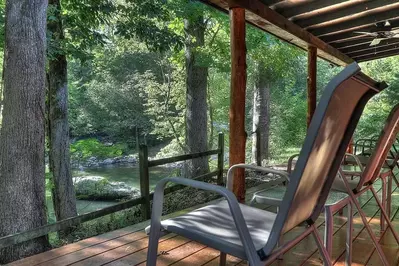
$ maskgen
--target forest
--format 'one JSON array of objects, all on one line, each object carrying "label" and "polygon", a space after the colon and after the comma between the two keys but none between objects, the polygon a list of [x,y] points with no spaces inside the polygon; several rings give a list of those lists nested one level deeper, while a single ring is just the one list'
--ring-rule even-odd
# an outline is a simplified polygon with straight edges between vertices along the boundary
[{"label": "forest", "polygon": [[[147,144],[153,157],[160,158],[182,154],[205,151],[216,147],[219,131],[225,134],[226,157],[228,152],[230,85],[230,32],[228,16],[197,1],[180,0],[0,0],[1,57],[2,64],[0,152],[0,237],[24,231],[75,216],[79,213],[73,180],[79,171],[89,168],[90,161],[117,158],[137,158],[139,144]],[[284,42],[248,24],[247,29],[247,63],[248,73],[246,105],[247,162],[270,165],[284,161],[293,153],[298,151],[306,134],[307,94],[307,55],[305,51]],[[385,80],[390,87],[370,101],[355,133],[355,139],[377,135],[393,105],[399,101],[399,57],[390,57],[360,64],[363,71],[377,80]],[[70,241],[71,231],[63,231],[52,237],[42,237],[0,250],[0,264],[47,250],[51,246],[61,245]],[[319,96],[326,84],[341,68],[319,58],[317,65],[317,95]],[[180,174],[186,177],[195,177],[209,170],[215,163],[212,157],[189,161]]]}]

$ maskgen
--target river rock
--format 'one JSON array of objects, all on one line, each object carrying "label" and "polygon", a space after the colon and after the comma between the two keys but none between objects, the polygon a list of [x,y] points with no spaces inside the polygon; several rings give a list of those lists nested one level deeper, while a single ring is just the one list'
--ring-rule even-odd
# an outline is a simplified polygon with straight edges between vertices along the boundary
[{"label": "river rock", "polygon": [[122,182],[109,182],[106,178],[99,176],[85,176],[83,177],[75,177],[74,180],[75,190],[77,197],[81,199],[94,200],[114,200],[139,197],[140,195],[140,191],[127,185],[126,183]]},{"label": "river rock", "polygon": [[108,158],[106,159],[101,163],[104,165],[114,164],[115,162],[116,161],[112,158]]}]

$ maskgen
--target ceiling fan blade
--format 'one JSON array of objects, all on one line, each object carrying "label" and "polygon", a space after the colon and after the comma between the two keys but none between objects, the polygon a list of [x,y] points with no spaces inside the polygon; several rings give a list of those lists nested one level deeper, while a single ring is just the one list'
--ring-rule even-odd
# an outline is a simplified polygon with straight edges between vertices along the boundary
[{"label": "ceiling fan blade", "polygon": [[386,39],[388,38],[377,38],[373,40],[370,44],[370,46],[374,46],[378,45],[381,41]]},{"label": "ceiling fan blade", "polygon": [[376,37],[378,36],[378,33],[365,32],[361,32],[357,31],[353,33],[358,34],[365,35],[369,36]]}]

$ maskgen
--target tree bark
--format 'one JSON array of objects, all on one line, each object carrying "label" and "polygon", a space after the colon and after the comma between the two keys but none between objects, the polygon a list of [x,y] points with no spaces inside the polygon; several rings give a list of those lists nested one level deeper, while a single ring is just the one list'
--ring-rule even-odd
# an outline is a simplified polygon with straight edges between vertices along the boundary
[{"label": "tree bark", "polygon": [[[52,194],[54,209],[57,220],[61,220],[78,215],[77,214],[75,193],[71,173],[70,162],[69,124],[68,121],[68,95],[67,72],[67,59],[65,53],[59,52],[55,52],[49,59],[49,88],[48,92],[49,110],[49,142],[50,154],[49,159],[52,176],[53,185]],[[64,40],[64,35],[62,21],[60,0],[49,0],[49,5],[54,6],[54,15],[55,19],[48,22],[48,30],[55,45],[62,52],[61,44]]]},{"label": "tree bark", "polygon": [[270,121],[270,82],[263,63],[258,63],[256,75],[257,75],[254,89],[253,102],[253,129],[252,154],[252,161],[258,165],[262,164],[263,160],[267,160],[269,156],[269,143]]},{"label": "tree bark", "polygon": [[[46,16],[47,0],[6,0],[5,46],[4,99],[2,127],[0,133],[0,236],[13,234],[35,228],[46,224],[45,183],[44,141],[45,137],[45,86],[46,44]],[[41,237],[24,243],[0,250],[0,263],[6,263],[19,258],[45,251],[48,246],[47,237]]]},{"label": "tree bark", "polygon": [[[195,18],[186,19],[184,23],[186,38],[185,52],[186,80],[186,144],[188,153],[202,152],[207,150],[207,86],[208,67],[199,65],[199,54],[197,49],[204,45],[205,33],[206,25],[203,16],[199,16]],[[186,174],[190,177],[194,177],[200,175],[209,171],[208,157],[191,160],[187,164],[187,170]]]}]

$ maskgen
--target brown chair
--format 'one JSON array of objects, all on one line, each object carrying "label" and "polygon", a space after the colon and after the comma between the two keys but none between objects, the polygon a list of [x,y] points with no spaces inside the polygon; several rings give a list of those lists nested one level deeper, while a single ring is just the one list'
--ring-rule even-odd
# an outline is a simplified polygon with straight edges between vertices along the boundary
[{"label": "brown chair", "polygon": [[[331,261],[314,224],[321,212],[346,150],[365,105],[371,97],[385,88],[384,84],[377,83],[361,73],[357,64],[353,63],[347,67],[330,82],[325,89],[314,114],[297,163],[293,172],[281,205],[277,214],[238,203],[231,189],[232,180],[228,179],[228,189],[203,182],[199,182],[183,178],[167,178],[160,181],[155,188],[151,221],[151,225],[146,232],[150,232],[147,265],[156,266],[158,243],[160,236],[165,232],[170,232],[178,234],[221,251],[221,265],[225,263],[226,253],[248,261],[251,266],[270,265],[277,258],[312,233],[324,260],[325,265],[331,265]],[[226,200],[193,211],[178,217],[161,221],[164,187],[170,182],[181,184],[215,192],[223,196]],[[307,222],[309,226],[305,231],[292,240],[276,248],[280,235],[294,228],[303,222]],[[285,175],[285,173],[270,169],[271,171]],[[232,167],[229,171],[241,166],[237,165]]]}]

